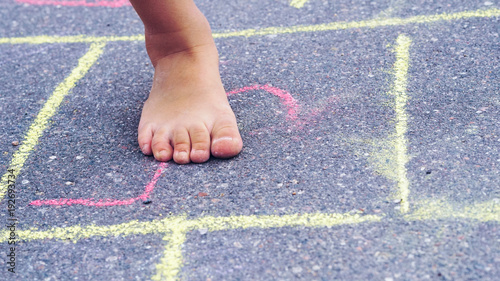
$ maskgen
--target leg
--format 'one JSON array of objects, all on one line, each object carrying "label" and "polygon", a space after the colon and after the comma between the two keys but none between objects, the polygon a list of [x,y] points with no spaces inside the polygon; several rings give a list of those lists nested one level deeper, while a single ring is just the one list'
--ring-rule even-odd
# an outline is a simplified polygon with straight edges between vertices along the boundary
[{"label": "leg", "polygon": [[153,84],[149,97],[144,105],[138,131],[138,140],[143,154],[152,155],[159,161],[168,161],[172,159],[179,164],[194,162],[199,163],[207,161],[211,154],[216,157],[227,158],[237,155],[242,150],[242,141],[237,126],[235,117],[229,105],[219,74],[219,61],[217,51],[208,22],[192,0],[130,0],[145,25],[146,48],[155,70]]}]

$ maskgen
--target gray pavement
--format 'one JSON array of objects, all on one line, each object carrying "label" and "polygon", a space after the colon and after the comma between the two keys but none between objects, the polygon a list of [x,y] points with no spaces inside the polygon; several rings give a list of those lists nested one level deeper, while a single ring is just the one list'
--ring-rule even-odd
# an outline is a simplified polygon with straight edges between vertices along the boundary
[{"label": "gray pavement", "polygon": [[[9,228],[1,228],[0,280],[385,280],[497,280],[500,275],[500,155],[499,99],[500,87],[500,4],[496,1],[291,1],[196,1],[209,20],[215,35],[274,27],[264,35],[215,37],[221,60],[221,75],[226,90],[238,92],[229,97],[244,141],[243,153],[232,159],[180,166],[172,162],[164,166],[139,152],[136,137],[141,108],[150,88],[153,71],[144,48],[144,42],[130,37],[118,41],[115,36],[136,36],[142,33],[142,23],[129,5],[101,6],[114,1],[80,1],[80,6],[68,6],[70,1],[26,1],[0,0],[0,149],[1,174],[6,179],[11,168],[17,169],[16,187],[15,273],[9,272]],[[36,126],[37,115],[89,50],[92,42],[105,42],[102,54],[63,99],[39,138],[28,135]],[[393,68],[398,62],[398,37],[410,39],[407,71]],[[2,180],[2,222],[10,223],[6,180]],[[402,92],[395,91],[399,73],[408,79]],[[346,22],[352,25],[322,30],[322,24]],[[93,36],[88,41],[67,38],[75,35]],[[19,165],[19,151],[25,149],[26,160]],[[399,108],[396,100],[403,95],[407,98]],[[45,43],[39,43],[41,34],[49,36]],[[28,144],[33,138],[38,143],[31,149]]]}]

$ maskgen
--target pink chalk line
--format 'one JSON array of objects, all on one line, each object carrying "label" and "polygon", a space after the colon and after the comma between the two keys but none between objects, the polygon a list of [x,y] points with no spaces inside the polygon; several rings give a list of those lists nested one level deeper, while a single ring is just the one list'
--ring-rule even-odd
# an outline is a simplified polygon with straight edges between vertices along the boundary
[{"label": "pink chalk line", "polygon": [[159,164],[159,166],[154,175],[152,180],[147,184],[144,191],[140,196],[133,198],[123,200],[109,199],[100,199],[96,202],[94,198],[86,199],[71,199],[63,198],[59,199],[43,200],[38,200],[32,201],[29,205],[39,206],[46,205],[58,206],[67,205],[79,205],[92,206],[103,207],[125,205],[129,205],[133,203],[138,200],[142,200],[144,201],[149,198],[150,194],[154,189],[157,181],[164,170],[167,166],[167,163],[163,162]]},{"label": "pink chalk line", "polygon": [[68,0],[15,0],[19,3],[22,3],[34,5],[47,5],[70,6],[75,6],[98,7],[96,6],[105,7],[110,7],[114,8],[126,6],[132,6],[128,0],[97,0],[93,1],[79,0],[72,1]]},{"label": "pink chalk line", "polygon": [[[43,200],[34,200],[28,205],[38,206],[49,205],[53,206],[74,205],[78,205],[104,207],[126,205],[130,205],[138,200],[146,200],[154,189],[157,182],[160,176],[167,166],[167,163],[164,162],[159,164],[159,167],[155,173],[152,180],[147,184],[143,193],[138,197],[121,200],[113,199],[101,199],[97,200],[93,198],[85,199],[72,199],[66,198]],[[297,119],[297,113],[298,105],[296,100],[288,92],[278,88],[267,85],[254,85],[227,92],[227,96],[245,92],[252,90],[264,90],[280,98],[281,102],[288,108],[288,114],[287,118],[292,120]]]},{"label": "pink chalk line", "polygon": [[264,90],[280,98],[281,102],[286,106],[288,110],[288,114],[287,119],[289,120],[293,120],[297,119],[297,114],[298,106],[297,101],[293,98],[291,94],[281,89],[267,85],[255,85],[253,86],[249,86],[228,92],[227,93],[228,96],[252,90]]}]

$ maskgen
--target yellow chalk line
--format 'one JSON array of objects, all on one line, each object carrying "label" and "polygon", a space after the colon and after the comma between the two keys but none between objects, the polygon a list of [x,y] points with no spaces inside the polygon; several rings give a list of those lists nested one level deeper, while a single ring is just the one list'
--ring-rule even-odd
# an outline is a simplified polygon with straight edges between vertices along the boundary
[{"label": "yellow chalk line", "polygon": [[252,227],[257,228],[268,228],[291,227],[301,226],[310,227],[328,227],[336,225],[360,223],[370,221],[380,221],[381,217],[372,215],[368,215],[362,216],[358,214],[330,214],[315,213],[311,214],[295,214],[279,216],[274,215],[262,216],[240,216],[218,217],[203,217],[203,219],[197,220],[189,220],[185,222],[188,229],[195,229],[206,228],[211,231],[216,231],[240,228],[248,228]]},{"label": "yellow chalk line", "polygon": [[[169,217],[165,219],[141,222],[137,221],[132,221],[116,225],[102,226],[91,225],[83,226],[78,225],[66,227],[58,227],[43,231],[33,228],[26,230],[18,230],[19,239],[23,241],[27,241],[47,239],[71,240],[75,242],[83,238],[88,238],[96,236],[109,236],[118,235],[125,236],[137,234],[157,234],[168,233],[180,229],[184,229],[187,231],[195,229],[206,228],[210,231],[217,231],[233,229],[254,227],[259,228],[270,228],[290,226],[321,227],[325,227],[343,224],[350,224],[381,220],[381,216],[368,215],[362,216],[358,214],[329,214],[316,213],[298,215],[300,214],[278,216],[274,215],[262,216],[240,216],[220,217],[206,216],[191,220],[186,220],[184,216]],[[7,231],[0,231],[0,243],[7,241]]]},{"label": "yellow chalk line", "polygon": [[[105,45],[104,41],[99,43],[93,43],[86,54],[80,58],[78,64],[64,81],[58,85],[37,116],[29,128],[20,146],[13,156],[8,169],[14,169],[14,175],[17,177],[23,167],[26,160],[38,142],[39,139],[48,125],[49,120],[55,113],[64,98],[81,78],[83,78],[93,64],[95,63],[102,53]],[[7,172],[2,176],[0,184],[0,199],[1,201],[4,197],[8,187],[7,181],[9,173]]]},{"label": "yellow chalk line", "polygon": [[259,36],[291,33],[304,32],[332,31],[337,30],[342,30],[358,28],[373,28],[389,26],[399,26],[411,24],[428,23],[463,19],[477,17],[489,17],[500,16],[500,9],[493,8],[495,9],[484,10],[468,11],[450,14],[424,15],[417,16],[406,18],[397,18],[375,19],[350,22],[337,22],[322,24],[302,26],[280,27],[272,27],[261,29],[250,29],[239,31],[213,34],[214,38],[220,38],[240,36],[250,37],[251,36]]},{"label": "yellow chalk line", "polygon": [[[185,216],[168,217],[164,219],[140,222],[136,220],[114,225],[107,225],[103,226],[93,225],[83,226],[77,225],[65,227],[55,227],[48,230],[41,230],[34,228],[16,231],[21,241],[29,241],[46,239],[69,240],[76,242],[81,239],[95,237],[140,235],[155,234],[168,234],[178,230],[187,231],[205,228],[209,231],[219,231],[236,229],[257,228],[261,229],[287,227],[330,227],[338,225],[363,223],[368,222],[380,222],[383,217],[378,215],[340,214],[332,214],[314,213],[312,214],[295,214],[279,216],[275,215],[257,216],[236,216],[222,217],[206,216],[191,220],[187,220]],[[457,218],[474,219],[482,221],[500,221],[500,203],[493,200],[464,207],[458,210],[454,210],[451,204],[444,201],[425,201],[417,204],[421,207],[403,218],[410,220],[423,220],[449,218]],[[8,230],[0,230],[0,243],[6,242],[9,234]]]},{"label": "yellow chalk line", "polygon": [[[303,25],[287,27],[272,27],[260,29],[248,29],[239,31],[229,32],[213,33],[213,38],[223,38],[243,36],[245,37],[284,34],[303,32],[311,32],[326,31],[343,30],[357,28],[373,28],[389,26],[399,26],[411,24],[431,23],[435,22],[457,20],[471,18],[481,18],[496,17],[500,16],[500,9],[494,8],[486,10],[467,11],[449,14],[423,15],[415,16],[407,18],[401,18],[395,17],[382,19],[380,18],[368,20],[348,22],[334,22],[325,24],[309,25]],[[101,42],[128,41],[140,41],[144,40],[144,35],[126,36],[85,36],[81,35],[77,36],[47,36],[42,36],[5,38],[0,38],[0,44],[33,44],[56,43],[78,43]]]},{"label": "yellow chalk line", "polygon": [[[369,215],[362,216],[358,214],[327,214],[315,213],[313,214],[296,214],[279,216],[275,215],[259,216],[241,216],[219,217],[207,216],[187,221],[185,216],[170,217],[165,219],[141,222],[135,221],[115,225],[103,226],[90,225],[80,226],[58,227],[43,231],[33,228],[26,230],[17,230],[18,241],[29,241],[46,239],[69,240],[76,243],[80,239],[105,236],[121,236],[155,234],[166,234],[164,238],[167,242],[163,256],[156,267],[156,273],[151,279],[156,280],[176,280],[183,264],[182,252],[181,248],[186,239],[186,233],[191,230],[205,228],[211,231],[252,228],[269,228],[303,226],[308,227],[327,227],[346,224],[354,224],[366,222],[381,222],[381,216]],[[3,229],[0,233],[0,243],[7,242],[10,232]]]},{"label": "yellow chalk line", "polygon": [[396,113],[396,131],[394,143],[394,146],[396,154],[396,176],[398,187],[397,197],[401,200],[401,212],[406,214],[409,210],[409,204],[408,200],[409,194],[409,183],[407,176],[406,164],[409,162],[409,158],[407,154],[407,146],[408,142],[406,136],[408,124],[408,116],[406,112],[406,104],[408,101],[408,96],[406,92],[407,84],[407,74],[409,66],[409,50],[411,42],[410,38],[404,35],[400,35],[397,39],[397,44],[395,48],[396,56],[396,60],[393,69],[395,79],[391,93],[395,96],[395,100],[394,109]]},{"label": "yellow chalk line", "polygon": [[[23,241],[28,241],[48,239],[69,240],[76,243],[80,239],[90,238],[96,236],[118,236],[141,235],[160,233],[164,233],[165,231],[170,229],[170,225],[172,225],[172,220],[165,219],[167,220],[156,220],[144,222],[135,221],[137,220],[115,225],[101,226],[92,225],[84,226],[77,225],[65,227],[55,227],[48,230],[41,231],[36,228],[32,228],[25,230],[17,230],[18,240]],[[0,232],[0,243],[7,241],[7,234],[4,232]]]},{"label": "yellow chalk line", "polygon": [[7,38],[0,38],[0,44],[35,44],[58,43],[104,43],[108,42],[131,41],[144,41],[144,35],[126,36],[87,36],[83,35],[69,36],[52,36],[42,35],[40,36],[25,37]]},{"label": "yellow chalk line", "polygon": [[489,221],[493,221],[500,222],[500,202],[492,200],[475,204],[471,206],[462,207],[460,204],[451,204],[443,200],[429,200],[418,203],[420,207],[410,214],[405,215],[405,219],[412,221],[421,220],[434,220],[454,218],[467,219],[471,219],[484,222]]},{"label": "yellow chalk line", "polygon": [[174,228],[172,234],[165,237],[168,241],[164,256],[161,261],[157,266],[157,273],[153,276],[152,280],[177,280],[178,276],[183,264],[181,247],[186,239],[186,232],[190,230],[207,228],[210,231],[217,231],[233,229],[260,228],[272,228],[302,226],[309,227],[326,227],[345,224],[354,224],[358,223],[380,221],[382,217],[371,215],[361,216],[358,214],[326,214],[317,213],[313,214],[298,214],[278,216],[274,215],[264,216],[242,216],[216,217],[208,216],[193,220],[180,221],[179,225]]},{"label": "yellow chalk line", "polygon": [[290,2],[290,6],[297,8],[302,8],[305,4],[305,3],[309,1],[310,0],[291,0]]},{"label": "yellow chalk line", "polygon": [[160,262],[156,266],[156,274],[151,278],[153,281],[170,280],[179,280],[178,275],[183,264],[182,247],[186,239],[186,233],[187,231],[185,227],[180,227],[174,229],[171,234],[166,235],[163,239],[167,241],[165,248],[164,254]]},{"label": "yellow chalk line", "polygon": [[[83,226],[77,225],[65,227],[55,227],[48,230],[40,230],[36,228],[32,228],[25,230],[17,230],[18,240],[27,242],[35,240],[51,239],[64,240],[69,240],[75,243],[81,239],[95,237],[140,235],[155,234],[165,234],[182,225],[183,216],[179,216],[177,217],[167,218],[159,220],[147,221],[142,222],[135,220],[124,223],[113,225],[97,226],[99,225],[91,225]],[[8,234],[6,230],[5,231],[0,232],[0,243],[7,241]]]},{"label": "yellow chalk line", "polygon": [[[353,224],[368,222],[380,222],[383,216],[369,215],[362,216],[358,214],[331,214],[315,213],[313,214],[297,214],[278,216],[274,215],[262,216],[238,216],[220,217],[206,216],[191,220],[187,220],[185,216],[178,216],[157,220],[140,222],[132,221],[116,225],[100,226],[95,225],[60,227],[43,231],[33,228],[26,230],[17,230],[18,240],[29,241],[46,239],[69,240],[76,243],[80,239],[95,237],[158,234],[165,234],[164,239],[167,243],[165,247],[164,255],[156,267],[156,273],[151,279],[156,280],[176,280],[183,264],[182,247],[186,239],[186,233],[191,230],[206,228],[209,231],[219,231],[236,229],[257,228],[261,229],[287,227],[329,227],[338,225]],[[464,208],[459,212],[454,212],[449,203],[440,202],[425,202],[421,204],[422,207],[413,213],[405,216],[406,220],[427,220],[451,218],[462,218],[483,221],[500,221],[500,206],[498,202],[491,201]],[[0,243],[7,242],[9,232],[3,229],[0,233]]]}]

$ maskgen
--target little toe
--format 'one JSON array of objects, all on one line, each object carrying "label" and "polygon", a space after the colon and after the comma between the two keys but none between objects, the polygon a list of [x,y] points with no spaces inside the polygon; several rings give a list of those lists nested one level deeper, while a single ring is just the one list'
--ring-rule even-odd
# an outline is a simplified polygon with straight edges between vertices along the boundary
[{"label": "little toe", "polygon": [[165,131],[160,130],[156,132],[155,132],[153,136],[152,142],[152,148],[153,154],[156,160],[163,162],[164,162],[168,161],[172,159],[173,150],[170,144],[168,136]]},{"label": "little toe", "polygon": [[212,137],[211,152],[214,157],[221,158],[228,158],[233,157],[240,153],[242,146],[242,140],[234,117],[227,118],[221,118],[215,125],[212,131]]},{"label": "little toe", "polygon": [[203,124],[198,126],[194,126],[190,128],[189,133],[191,141],[191,149],[190,158],[192,162],[197,163],[202,163],[207,161],[210,157],[210,135],[208,129]]},{"label": "little toe", "polygon": [[180,129],[179,129],[174,132],[173,141],[174,149],[173,158],[176,163],[181,164],[186,164],[190,162],[190,158],[189,154],[191,149],[191,145],[190,138],[188,131],[184,128]]},{"label": "little toe", "polygon": [[153,136],[153,132],[149,126],[145,126],[141,127],[141,125],[138,130],[138,140],[139,146],[144,155],[151,155],[152,153],[152,149],[151,145]]}]

